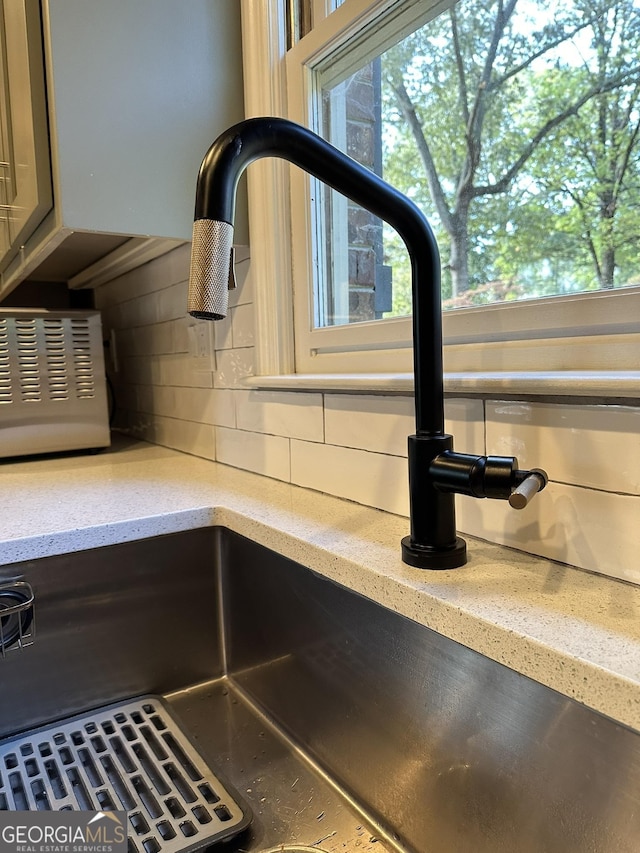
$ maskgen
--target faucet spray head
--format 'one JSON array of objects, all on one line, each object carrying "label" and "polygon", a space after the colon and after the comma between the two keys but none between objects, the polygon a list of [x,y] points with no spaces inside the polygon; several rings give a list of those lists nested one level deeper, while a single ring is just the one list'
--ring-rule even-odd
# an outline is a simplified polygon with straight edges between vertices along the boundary
[{"label": "faucet spray head", "polygon": [[197,319],[220,320],[226,317],[228,309],[228,291],[236,287],[234,273],[233,226],[226,222],[207,219],[199,219],[194,221],[188,296],[188,313]]}]

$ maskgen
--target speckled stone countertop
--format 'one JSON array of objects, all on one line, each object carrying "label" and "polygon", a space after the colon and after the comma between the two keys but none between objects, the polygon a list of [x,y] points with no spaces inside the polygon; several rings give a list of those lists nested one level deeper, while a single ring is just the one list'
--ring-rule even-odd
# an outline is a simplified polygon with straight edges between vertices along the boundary
[{"label": "speckled stone countertop", "polygon": [[[0,463],[3,501],[0,517],[0,566],[212,524],[224,525],[404,615],[553,688],[640,732],[640,587],[573,569],[468,537],[469,565],[453,571],[426,572],[406,566],[400,559],[400,540],[407,532],[407,519],[149,444],[117,438],[112,449],[104,454]],[[0,580],[11,574],[0,567]]]}]

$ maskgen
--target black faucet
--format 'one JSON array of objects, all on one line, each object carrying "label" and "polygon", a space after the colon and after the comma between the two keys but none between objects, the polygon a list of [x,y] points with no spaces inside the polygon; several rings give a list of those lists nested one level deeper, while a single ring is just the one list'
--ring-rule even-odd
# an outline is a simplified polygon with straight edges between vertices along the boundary
[{"label": "black faucet", "polygon": [[521,508],[548,482],[545,471],[520,471],[516,457],[479,456],[454,452],[452,437],[444,432],[444,404],[439,250],[430,225],[418,207],[399,191],[304,127],[280,118],[253,118],[229,128],[212,144],[201,165],[197,185],[189,291],[189,312],[193,317],[216,320],[226,316],[228,283],[233,275],[231,254],[236,188],[241,174],[252,161],[269,156],[288,160],[395,227],[405,244],[412,264],[413,348],[416,434],[408,437],[410,508],[410,535],[402,539],[402,559],[411,566],[428,569],[450,569],[466,564],[466,543],[456,535],[454,493],[508,500],[516,508]]}]

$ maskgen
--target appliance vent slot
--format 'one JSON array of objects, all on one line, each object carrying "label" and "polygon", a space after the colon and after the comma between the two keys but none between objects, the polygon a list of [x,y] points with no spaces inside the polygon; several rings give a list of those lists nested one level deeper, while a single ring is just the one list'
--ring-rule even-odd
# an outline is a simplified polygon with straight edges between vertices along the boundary
[{"label": "appliance vent slot", "polygon": [[69,381],[67,361],[65,350],[65,331],[63,319],[57,318],[45,318],[43,322],[44,340],[44,351],[47,369],[49,392],[49,399],[53,401],[69,400]]},{"label": "appliance vent slot", "polygon": [[41,379],[38,350],[37,320],[32,317],[27,318],[19,318],[15,320],[18,367],[18,376],[19,392],[23,402],[41,402],[42,398]]},{"label": "appliance vent slot", "polygon": [[6,318],[0,318],[0,405],[12,403],[13,399],[10,364],[8,327]]},{"label": "appliance vent slot", "polygon": [[84,319],[72,319],[71,326],[73,360],[75,369],[75,389],[77,398],[94,398],[95,392],[94,365],[91,352],[90,330],[88,320]]}]

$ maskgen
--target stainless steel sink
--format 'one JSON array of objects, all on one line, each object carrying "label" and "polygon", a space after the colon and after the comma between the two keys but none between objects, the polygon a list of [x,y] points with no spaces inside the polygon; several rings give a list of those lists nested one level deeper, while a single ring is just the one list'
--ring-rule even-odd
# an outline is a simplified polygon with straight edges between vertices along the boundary
[{"label": "stainless steel sink", "polygon": [[557,693],[224,529],[197,530],[0,568],[0,581],[25,580],[36,593],[37,632],[32,645],[0,658],[0,738],[128,697],[161,693],[208,765],[239,792],[254,813],[251,827],[225,848],[246,851],[319,849],[331,852],[407,849],[433,853],[579,853],[636,853],[640,846],[640,736]]}]

